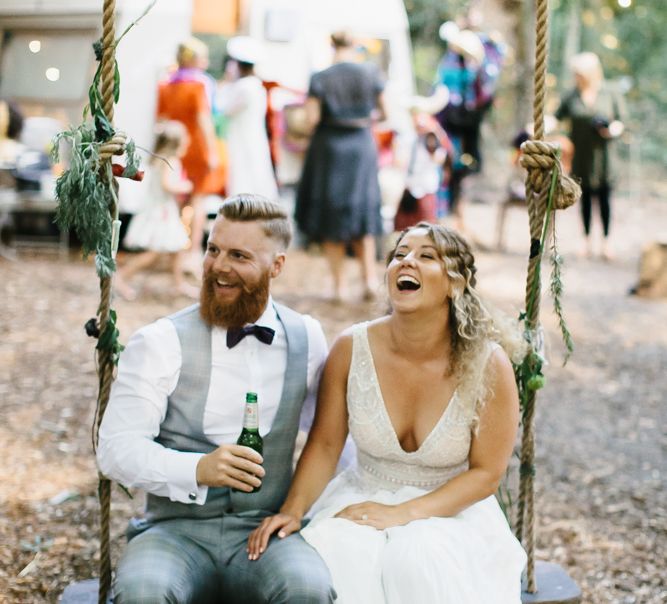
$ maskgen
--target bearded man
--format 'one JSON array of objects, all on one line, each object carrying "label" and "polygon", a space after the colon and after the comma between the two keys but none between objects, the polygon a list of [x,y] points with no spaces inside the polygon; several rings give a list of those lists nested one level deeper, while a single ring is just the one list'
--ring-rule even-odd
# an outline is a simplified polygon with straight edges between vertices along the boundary
[{"label": "bearded man", "polygon": [[[312,400],[328,347],[319,321],[275,303],[270,294],[270,282],[282,272],[291,235],[290,221],[282,207],[260,196],[244,194],[231,197],[222,204],[208,240],[200,303],[145,327],[133,335],[121,357],[117,376],[100,430],[97,458],[102,473],[126,486],[147,491],[145,516],[130,522],[127,547],[119,563],[114,584],[114,602],[241,603],[332,603],[335,597],[329,572],[317,553],[297,533],[278,540],[259,561],[250,562],[246,548],[247,537],[265,517],[278,511],[285,497],[291,478],[294,447],[305,399]],[[236,444],[243,422],[245,394],[250,391],[259,394],[259,429],[264,441],[263,454]]]}]

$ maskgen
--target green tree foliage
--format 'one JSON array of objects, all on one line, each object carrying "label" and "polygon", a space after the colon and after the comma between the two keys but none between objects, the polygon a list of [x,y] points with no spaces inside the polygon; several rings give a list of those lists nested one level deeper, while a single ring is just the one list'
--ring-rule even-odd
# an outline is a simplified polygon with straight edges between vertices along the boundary
[{"label": "green tree foliage", "polygon": [[414,44],[431,44],[438,39],[438,30],[443,21],[452,20],[466,9],[470,3],[468,0],[452,0],[448,1],[426,0],[405,0],[404,4],[408,15],[411,38]]},{"label": "green tree foliage", "polygon": [[469,0],[451,0],[447,1],[427,0],[405,0],[404,2],[408,16],[411,40],[413,46],[414,68],[418,90],[422,93],[428,93],[433,82],[435,68],[445,47],[438,34],[439,27],[443,22],[454,19],[465,11],[469,4]]},{"label": "green tree foliage", "polygon": [[[667,4],[661,0],[628,0],[611,0],[552,0],[552,40],[550,58],[550,72],[559,75],[567,73],[568,54],[565,40],[572,27],[573,17],[577,19],[578,37],[571,51],[592,51],[600,56],[607,78],[618,84],[626,96],[630,129],[641,141],[642,157],[667,165],[667,126],[664,119],[667,114],[667,88],[665,84],[667,73],[664,58],[667,52]],[[560,91],[571,83],[566,80],[557,82]]]},{"label": "green tree foliage", "polygon": [[[550,0],[550,36],[549,71],[556,78],[551,80],[552,97],[556,97],[573,84],[567,67],[569,59],[576,52],[593,51],[601,57],[607,78],[619,86],[627,101],[630,134],[640,141],[642,159],[654,161],[663,166],[667,165],[667,71],[664,58],[667,54],[667,3],[663,0]],[[435,66],[444,48],[438,36],[438,28],[445,20],[453,20],[466,13],[471,6],[486,4],[468,0],[405,0],[414,52],[415,73],[420,91],[426,93],[432,81]],[[498,7],[516,19],[525,19],[527,12],[522,5],[535,0],[496,0]],[[532,56],[528,56],[527,69],[532,70]],[[494,23],[484,23],[483,28],[494,29]],[[508,39],[510,46],[517,41]]]}]

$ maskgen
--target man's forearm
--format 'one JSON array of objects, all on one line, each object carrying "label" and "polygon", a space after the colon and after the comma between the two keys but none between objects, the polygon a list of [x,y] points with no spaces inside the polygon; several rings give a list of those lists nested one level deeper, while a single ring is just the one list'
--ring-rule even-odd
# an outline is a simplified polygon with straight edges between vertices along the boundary
[{"label": "man's forearm", "polygon": [[[166,448],[151,440],[117,436],[101,437],[97,451],[97,458],[99,469],[105,476],[118,482],[128,488],[139,488],[149,493],[185,503],[203,503],[206,497],[207,487],[198,487],[196,480],[196,466],[203,454],[178,451]],[[192,498],[191,493],[196,493],[196,499]]]}]

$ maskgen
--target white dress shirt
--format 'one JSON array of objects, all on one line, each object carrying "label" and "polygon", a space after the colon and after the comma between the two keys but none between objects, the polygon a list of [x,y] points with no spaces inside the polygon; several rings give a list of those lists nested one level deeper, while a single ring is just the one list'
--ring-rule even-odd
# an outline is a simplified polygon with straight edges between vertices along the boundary
[{"label": "white dress shirt", "polygon": [[[137,487],[156,495],[168,497],[173,501],[204,504],[208,488],[196,483],[196,466],[203,454],[179,451],[166,448],[154,440],[166,415],[168,397],[176,388],[181,368],[181,349],[176,330],[171,320],[163,318],[138,330],[130,339],[120,358],[117,378],[112,386],[109,403],[100,428],[97,460],[102,473],[128,487]],[[226,329],[214,327],[211,335],[212,357],[211,379],[203,418],[203,432],[213,444],[235,443],[242,429],[246,391],[258,393],[260,434],[265,435],[270,430],[280,402],[287,360],[287,342],[284,329],[270,300],[265,311],[255,324],[275,329],[272,345],[263,344],[255,336],[247,336],[232,349],[226,347]],[[321,325],[316,319],[304,314],[308,342],[307,399],[303,413],[312,417],[319,376],[328,348]],[[196,499],[192,500],[191,493],[196,493]]]}]

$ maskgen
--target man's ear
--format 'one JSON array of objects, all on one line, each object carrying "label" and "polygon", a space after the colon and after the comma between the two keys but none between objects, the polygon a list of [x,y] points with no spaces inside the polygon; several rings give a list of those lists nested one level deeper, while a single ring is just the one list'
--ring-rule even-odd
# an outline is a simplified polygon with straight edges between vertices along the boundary
[{"label": "man's ear", "polygon": [[285,263],[286,258],[286,254],[283,252],[279,252],[275,254],[272,265],[270,271],[270,278],[276,278],[281,272]]}]

